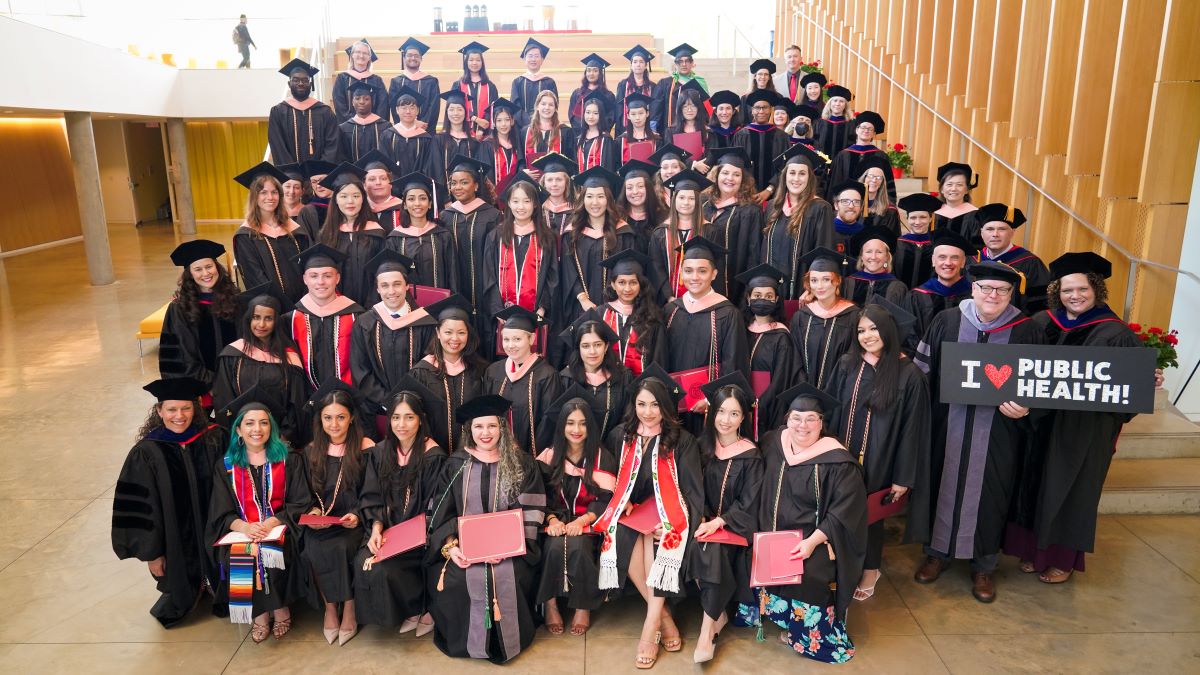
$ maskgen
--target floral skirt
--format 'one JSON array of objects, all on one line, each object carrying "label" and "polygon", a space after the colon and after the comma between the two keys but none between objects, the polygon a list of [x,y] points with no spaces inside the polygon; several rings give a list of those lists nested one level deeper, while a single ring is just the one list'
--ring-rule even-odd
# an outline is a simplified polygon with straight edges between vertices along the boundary
[{"label": "floral skirt", "polygon": [[786,643],[799,654],[818,661],[829,663],[843,663],[849,661],[856,652],[847,633],[844,621],[836,619],[834,606],[822,607],[760,591],[764,596],[764,611],[760,617],[760,606],[739,603],[734,623],[739,626],[761,625],[762,620],[769,621],[786,631]]}]

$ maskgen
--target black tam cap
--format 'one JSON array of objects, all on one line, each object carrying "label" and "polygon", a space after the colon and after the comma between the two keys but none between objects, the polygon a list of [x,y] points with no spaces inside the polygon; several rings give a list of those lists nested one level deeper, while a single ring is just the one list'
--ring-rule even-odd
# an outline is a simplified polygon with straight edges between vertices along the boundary
[{"label": "black tam cap", "polygon": [[823,87],[827,84],[828,79],[823,73],[807,73],[800,81],[800,85],[802,88],[811,83],[816,83]]},{"label": "black tam cap", "polygon": [[752,75],[756,74],[759,70],[766,69],[770,74],[774,74],[777,70],[777,67],[775,63],[769,59],[761,58],[752,62],[749,67],[749,73]]},{"label": "black tam cap", "polygon": [[867,303],[882,307],[890,316],[897,328],[899,342],[903,344],[916,325],[917,319],[912,313],[889,300],[885,297],[877,293],[870,296]]},{"label": "black tam cap", "polygon": [[918,192],[908,195],[899,199],[897,203],[898,207],[907,213],[918,212],[927,212],[931,214],[940,209],[943,204],[939,199],[927,193]]},{"label": "black tam cap", "polygon": [[423,109],[427,102],[425,97],[417,90],[407,85],[405,85],[397,89],[393,97],[392,104],[393,108],[397,107],[402,104],[407,103],[406,98],[411,100],[419,109]]},{"label": "black tam cap", "polygon": [[226,250],[222,244],[206,239],[199,239],[182,243],[173,250],[170,256],[174,265],[181,267],[187,267],[198,260],[209,259],[217,260]]},{"label": "black tam cap", "polygon": [[829,159],[810,146],[804,143],[795,143],[773,160],[773,165],[776,171],[781,171],[787,164],[805,164],[815,173],[823,173],[828,167],[830,163]]},{"label": "black tam cap", "polygon": [[985,225],[990,222],[1004,222],[1014,229],[1019,227],[1028,221],[1020,209],[1000,203],[990,203],[980,208],[976,216],[977,220],[981,225]]},{"label": "black tam cap", "polygon": [[888,228],[872,224],[865,227],[852,237],[848,242],[847,253],[853,257],[858,257],[866,243],[872,240],[878,240],[884,243],[890,251],[894,251],[898,236]]},{"label": "black tam cap", "polygon": [[363,170],[364,174],[373,169],[384,169],[390,174],[398,171],[399,165],[393,161],[378,149],[373,149],[362,156],[354,165]]},{"label": "black tam cap", "polygon": [[967,257],[973,256],[978,252],[975,246],[971,244],[968,240],[952,230],[946,229],[937,229],[931,234],[930,249],[931,253],[939,246],[952,246],[961,249]]},{"label": "black tam cap", "polygon": [[697,235],[690,238],[676,249],[683,253],[683,260],[692,260],[701,259],[710,261],[715,264],[720,257],[728,252],[728,249],[700,235]]},{"label": "black tam cap", "polygon": [[580,188],[608,187],[610,191],[615,192],[622,183],[620,176],[598,165],[578,174],[573,178],[573,182]]},{"label": "black tam cap", "polygon": [[535,48],[539,50],[543,58],[549,55],[550,49],[548,46],[530,37],[520,52],[520,56],[524,58],[529,50]]},{"label": "black tam cap", "polygon": [[279,171],[285,175],[287,180],[294,180],[303,182],[305,176],[302,163],[290,163],[288,164],[283,164],[276,167]]},{"label": "black tam cap", "polygon": [[822,111],[815,108],[804,104],[797,104],[792,111],[792,117],[804,117],[814,123],[822,117]]},{"label": "black tam cap", "polygon": [[653,100],[652,97],[636,92],[634,92],[627,95],[624,100],[626,107],[630,109],[649,108]]},{"label": "black tam cap", "polygon": [[476,175],[477,179],[481,179],[488,169],[489,165],[476,159],[460,154],[454,156],[451,160],[449,164],[450,169],[449,173],[462,172],[467,172]]},{"label": "black tam cap", "polygon": [[1112,265],[1110,261],[1093,252],[1068,252],[1057,258],[1049,264],[1049,270],[1053,279],[1060,279],[1067,275],[1078,273],[1093,273],[1108,279],[1112,273]]},{"label": "black tam cap", "polygon": [[366,267],[376,276],[389,272],[401,272],[407,281],[416,268],[416,264],[412,259],[389,248],[384,248],[369,260]]},{"label": "black tam cap", "polygon": [[[305,406],[313,409],[314,414],[318,413],[317,407],[322,400],[336,391],[342,391],[349,395],[355,401],[356,405],[361,402],[362,398],[360,392],[353,386],[336,377],[329,377],[311,394]],[[354,409],[350,409],[352,414],[356,412]]]},{"label": "black tam cap", "polygon": [[544,323],[541,317],[519,305],[514,304],[496,313],[494,317],[503,322],[502,329],[515,329],[533,333]]},{"label": "black tam cap", "polygon": [[602,404],[577,383],[573,382],[563,393],[546,407],[543,419],[559,428],[565,421],[560,419],[564,408],[572,402],[577,401],[582,404],[588,427],[590,433],[602,433],[595,420],[602,417],[605,411]]},{"label": "black tam cap", "polygon": [[626,181],[633,177],[640,175],[647,178],[653,176],[658,170],[657,166],[645,161],[632,159],[619,168],[618,172],[622,177]]},{"label": "black tam cap", "polygon": [[693,47],[687,43],[683,43],[667,51],[673,58],[678,59],[682,57],[687,57],[692,56],[698,51]]},{"label": "black tam cap", "polygon": [[352,97],[364,94],[370,95],[373,99],[375,95],[375,88],[368,80],[355,80],[348,85],[348,90]]},{"label": "black tam cap", "polygon": [[321,176],[328,175],[336,166],[334,163],[323,160],[314,160],[310,159],[303,162],[304,175],[310,179],[316,176]]},{"label": "black tam cap", "polygon": [[669,190],[673,192],[681,190],[689,190],[702,191],[712,186],[714,184],[702,174],[691,169],[685,169],[663,182],[664,186]]},{"label": "black tam cap", "polygon": [[471,53],[475,53],[482,54],[490,49],[487,46],[477,41],[472,41],[458,50],[459,52],[465,56]]},{"label": "black tam cap", "polygon": [[354,164],[347,162],[343,162],[327,174],[320,182],[321,186],[331,190],[335,190],[349,183],[356,181],[361,182],[365,177],[366,171]]},{"label": "black tam cap", "polygon": [[502,417],[506,415],[512,406],[511,402],[502,396],[491,394],[475,397],[458,407],[455,413],[456,421],[461,424],[467,423],[476,418],[489,416]]},{"label": "black tam cap", "polygon": [[978,186],[978,174],[975,174],[969,164],[954,162],[949,162],[938,167],[937,174],[938,185],[942,184],[947,176],[956,174],[961,175],[968,181],[968,188],[973,189]]},{"label": "black tam cap", "polygon": [[289,179],[285,173],[273,165],[267,162],[262,162],[234,177],[234,180],[245,188],[249,189],[256,178],[261,175],[268,175],[276,179],[281,185]]},{"label": "black tam cap", "polygon": [[606,60],[597,54],[596,53],[592,53],[580,60],[587,67],[595,67],[602,70],[607,68],[611,64]]},{"label": "black tam cap", "polygon": [[423,307],[425,311],[439,322],[450,320],[460,320],[470,324],[473,307],[463,295],[455,294]]},{"label": "black tam cap", "polygon": [[779,98],[779,94],[766,89],[757,89],[746,96],[745,102],[748,107],[753,107],[756,103],[763,102],[768,102],[773,108]]},{"label": "black tam cap", "polygon": [[800,257],[801,262],[807,265],[807,271],[824,272],[833,272],[845,277],[850,264],[849,257],[825,247],[817,247]]},{"label": "black tam cap", "polygon": [[412,37],[409,37],[402,43],[398,49],[399,52],[404,53],[409,49],[415,49],[423,56],[430,48],[428,45]]},{"label": "black tam cap", "polygon": [[843,192],[847,190],[853,190],[857,192],[862,199],[866,199],[867,189],[863,183],[856,180],[846,180],[834,186],[829,193],[834,200]]},{"label": "black tam cap", "polygon": [[314,76],[320,72],[319,69],[312,66],[306,62],[298,58],[294,58],[282,67],[278,72],[290,78],[294,71],[298,69],[304,70],[310,77]]},{"label": "black tam cap", "polygon": [[657,363],[651,363],[644,368],[642,373],[634,380],[633,384],[635,388],[641,383],[647,380],[652,379],[658,380],[661,384],[665,386],[671,399],[676,403],[683,399],[685,393],[683,389],[674,378]]},{"label": "black tam cap", "polygon": [[603,267],[610,269],[614,276],[637,274],[646,277],[651,265],[650,257],[632,248],[623,250],[604,259],[599,264]]},{"label": "black tam cap", "polygon": [[368,41],[365,37],[347,47],[344,51],[349,57],[352,53],[353,47],[360,43],[365,44],[368,48],[370,55],[370,61],[374,62],[378,60],[378,56]]},{"label": "black tam cap", "polygon": [[631,62],[634,57],[639,56],[643,57],[648,63],[654,59],[654,55],[640,44],[637,44],[622,55]]},{"label": "black tam cap", "polygon": [[325,267],[333,267],[339,269],[346,257],[344,253],[327,245],[318,243],[300,253],[297,257],[297,261],[302,270]]},{"label": "black tam cap", "polygon": [[156,380],[144,386],[144,390],[155,396],[158,402],[162,402],[170,400],[182,400],[193,401],[208,391],[209,387],[197,379],[189,377],[180,377],[178,378],[167,378]]},{"label": "black tam cap", "polygon": [[[716,393],[722,388],[727,386],[731,386],[741,390],[746,397],[753,401],[755,397],[753,388],[744,375],[740,370],[735,370],[730,373],[700,386],[700,390],[704,393],[705,397],[711,402],[715,397]],[[743,414],[747,415],[751,412],[744,409]],[[715,414],[717,410],[713,409],[710,414]]]},{"label": "black tam cap", "polygon": [[884,119],[877,112],[869,111],[863,111],[857,114],[854,119],[854,123],[856,127],[862,123],[869,123],[873,126],[875,134],[883,134],[886,127]]},{"label": "black tam cap", "polygon": [[691,153],[671,143],[665,143],[647,159],[656,165],[661,165],[662,161],[666,159],[674,159],[684,163],[691,159]]},{"label": "black tam cap", "polygon": [[737,275],[735,279],[743,283],[747,290],[766,287],[778,289],[788,282],[788,275],[772,265],[765,263],[761,263]]},{"label": "black tam cap", "polygon": [[740,98],[735,92],[728,90],[722,90],[712,94],[709,100],[715,110],[717,106],[724,104],[731,104],[736,110],[739,106],[741,102]]},{"label": "black tam cap", "polygon": [[967,273],[972,282],[990,279],[1009,283],[1018,288],[1019,292],[1024,292],[1025,282],[1024,275],[1009,265],[995,261],[983,261],[970,264],[967,269]]},{"label": "black tam cap", "polygon": [[847,88],[843,86],[834,84],[827,87],[826,91],[828,98],[841,97],[848,101],[852,100],[852,92]]},{"label": "black tam cap", "polygon": [[412,172],[401,177],[392,182],[399,187],[401,196],[405,195],[409,191],[413,189],[419,189],[423,190],[432,197],[433,193],[433,182],[431,178],[424,174],[419,172]]},{"label": "black tam cap", "polygon": [[559,333],[559,338],[569,345],[574,346],[577,336],[593,331],[610,346],[618,341],[618,336],[594,308],[585,312],[567,327]]},{"label": "black tam cap", "polygon": [[532,167],[544,173],[565,173],[572,176],[578,173],[578,165],[575,161],[560,153],[554,152],[549,152],[536,160],[532,163]]},{"label": "black tam cap", "polygon": [[283,308],[278,299],[272,293],[272,282],[266,282],[250,289],[240,292],[237,297],[240,311],[261,304],[256,302],[260,298],[264,298],[273,304],[270,305],[277,309],[277,313]]},{"label": "black tam cap", "polygon": [[709,164],[714,166],[723,165],[729,165],[744,168],[750,166],[751,161],[749,156],[744,147],[738,146],[733,147],[722,147],[709,149],[706,155]]},{"label": "black tam cap", "polygon": [[842,404],[835,398],[808,383],[802,383],[780,394],[777,400],[788,401],[788,412],[816,412],[824,418],[828,416]]}]

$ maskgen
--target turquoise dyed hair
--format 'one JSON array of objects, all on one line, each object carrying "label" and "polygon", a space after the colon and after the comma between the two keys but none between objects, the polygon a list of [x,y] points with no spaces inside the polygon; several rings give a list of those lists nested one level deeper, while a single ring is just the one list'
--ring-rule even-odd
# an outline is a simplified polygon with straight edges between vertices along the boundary
[{"label": "turquoise dyed hair", "polygon": [[244,467],[249,466],[246,447],[236,432],[246,414],[252,411],[262,411],[267,413],[269,418],[271,427],[270,436],[266,444],[266,453],[268,462],[277,462],[285,460],[289,451],[288,447],[278,434],[278,426],[274,417],[265,405],[258,403],[249,403],[240,410],[232,425],[230,439],[225,455],[225,459],[235,466]]}]

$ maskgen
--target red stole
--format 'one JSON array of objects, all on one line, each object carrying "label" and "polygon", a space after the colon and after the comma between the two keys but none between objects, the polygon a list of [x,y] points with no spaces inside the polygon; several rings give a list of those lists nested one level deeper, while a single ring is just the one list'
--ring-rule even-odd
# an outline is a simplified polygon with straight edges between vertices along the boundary
[{"label": "red stole", "polygon": [[495,175],[494,185],[503,186],[508,178],[512,175],[516,173],[517,157],[515,149],[506,154],[505,150],[496,139],[493,157],[494,161],[493,164]]},{"label": "red stole", "polygon": [[576,159],[580,172],[601,165],[606,137],[602,134],[594,139],[585,156],[584,147],[587,145],[588,139],[581,139],[577,151],[577,157]]},{"label": "red stole", "polygon": [[[636,376],[640,375],[643,369],[642,356],[635,344],[638,338],[635,330],[631,326],[626,340],[620,339],[621,333],[619,317],[619,313],[607,305],[602,317],[605,322],[618,336],[618,341],[614,342],[612,349],[617,352],[622,363]],[[631,317],[625,321],[631,321]]]},{"label": "red stole", "polygon": [[[491,104],[489,92],[488,81],[482,80],[477,83],[472,83],[468,80],[460,79],[459,88],[464,95],[466,103],[466,114],[468,122],[472,117],[482,117],[484,112],[488,111]],[[475,124],[475,138],[482,138],[484,131]],[[473,84],[477,89],[476,95],[472,96],[470,89]]]},{"label": "red stole", "polygon": [[[230,466],[227,471],[244,521],[252,523],[259,523],[276,514],[283,508],[285,492],[285,461],[264,464],[269,470],[269,474],[265,481],[267,495],[258,494],[260,489],[254,485],[249,467]],[[259,500],[269,504],[269,512],[260,514],[259,505],[255,500],[256,493]]]},{"label": "red stole", "polygon": [[516,270],[517,266],[515,241],[511,246],[501,242],[499,256],[499,291],[505,307],[517,304],[529,311],[535,312],[537,308],[537,282],[540,265],[541,249],[536,234],[531,236],[529,246],[521,265],[519,277]]},{"label": "red stole", "polygon": [[[333,316],[336,326],[332,346],[336,353],[335,365],[336,371],[335,375],[347,384],[352,384],[350,361],[351,334],[355,316],[351,313]],[[302,362],[308,378],[315,388],[318,384],[313,376],[312,367],[313,347],[309,314],[301,310],[293,311],[292,322],[292,335],[299,349]]]},{"label": "red stole", "polygon": [[535,155],[553,152],[556,153],[561,153],[561,132],[558,128],[550,130],[550,134],[545,144],[545,152],[538,149],[542,144],[542,132],[538,126],[538,121],[535,120],[527,127],[524,141],[525,147],[525,155],[527,158]]},{"label": "red stole", "polygon": [[[639,474],[652,469],[656,471],[663,509],[671,526],[671,532],[687,531],[687,517],[683,510],[683,503],[676,478],[677,472],[673,450],[658,448],[658,462],[656,467],[644,466],[639,469]],[[616,509],[624,494],[633,489],[631,478],[635,459],[634,455],[639,449],[636,436],[624,443],[620,461],[620,467],[612,498],[600,519],[591,527],[594,531],[603,533],[616,515]],[[668,541],[664,536],[663,545],[667,548],[674,548],[679,545],[677,538],[674,546],[669,545]],[[649,443],[661,443],[661,435]]]},{"label": "red stole", "polygon": [[669,284],[673,291],[673,297],[682,297],[687,290],[681,279],[681,269],[685,254],[676,250],[679,246],[688,241],[691,237],[693,230],[680,230],[681,236],[678,242],[673,243],[669,227],[665,234],[664,239],[668,264]]}]

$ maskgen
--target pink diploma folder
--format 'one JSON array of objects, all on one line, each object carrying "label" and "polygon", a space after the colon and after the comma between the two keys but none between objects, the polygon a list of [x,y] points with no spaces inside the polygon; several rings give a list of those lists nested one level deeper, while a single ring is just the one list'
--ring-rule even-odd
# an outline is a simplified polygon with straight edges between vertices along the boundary
[{"label": "pink diploma folder", "polygon": [[635,505],[632,511],[618,520],[621,524],[627,526],[643,534],[651,534],[661,523],[655,499],[649,499],[639,504]]},{"label": "pink diploma folder", "polygon": [[748,546],[748,542],[745,538],[722,527],[706,537],[698,537],[697,541],[704,543],[718,543],[745,547]]},{"label": "pink diploma folder", "polygon": [[902,512],[908,501],[908,492],[895,501],[886,501],[891,492],[890,488],[884,489],[867,495],[868,511],[868,525],[872,524]]},{"label": "pink diploma folder", "polygon": [[524,517],[522,509],[514,509],[506,511],[458,517],[459,548],[464,558],[470,563],[509,558],[526,554],[526,543],[524,535]]},{"label": "pink diploma folder", "polygon": [[802,540],[802,533],[797,530],[755,533],[754,537],[750,586],[755,587],[798,584],[801,580],[803,571],[803,559],[791,559],[791,550]]},{"label": "pink diploma folder", "polygon": [[425,514],[422,513],[410,519],[382,531],[383,543],[374,558],[376,563],[424,545],[427,539]]},{"label": "pink diploma folder", "polygon": [[298,521],[298,524],[307,526],[318,525],[341,525],[341,516],[325,516],[309,514],[302,514]]}]

